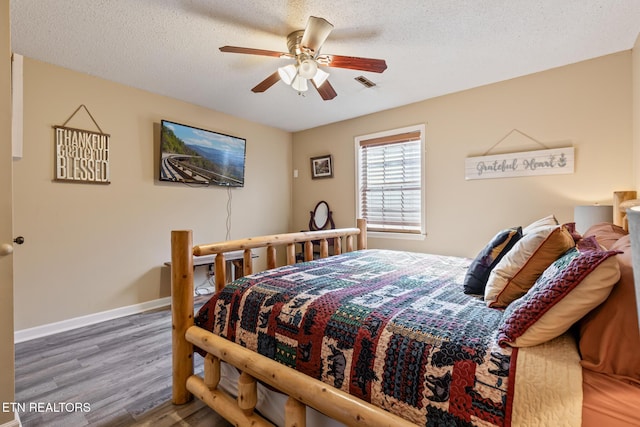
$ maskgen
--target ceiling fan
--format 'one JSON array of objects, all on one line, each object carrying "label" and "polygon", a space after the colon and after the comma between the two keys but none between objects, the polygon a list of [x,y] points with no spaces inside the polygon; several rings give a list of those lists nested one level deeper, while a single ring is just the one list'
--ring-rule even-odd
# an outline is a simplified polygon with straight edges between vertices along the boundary
[{"label": "ceiling fan", "polygon": [[342,68],[372,72],[381,73],[387,68],[385,60],[357,57],[326,54],[320,54],[320,50],[333,28],[332,24],[322,18],[310,16],[305,29],[292,32],[287,37],[287,44],[289,53],[250,48],[231,46],[220,47],[220,51],[230,53],[237,53],[295,59],[295,63],[290,64],[280,68],[253,88],[252,91],[256,93],[264,92],[280,80],[291,87],[300,94],[308,90],[309,82],[315,87],[323,100],[330,100],[338,96],[328,79],[329,73],[322,69],[326,67]]}]

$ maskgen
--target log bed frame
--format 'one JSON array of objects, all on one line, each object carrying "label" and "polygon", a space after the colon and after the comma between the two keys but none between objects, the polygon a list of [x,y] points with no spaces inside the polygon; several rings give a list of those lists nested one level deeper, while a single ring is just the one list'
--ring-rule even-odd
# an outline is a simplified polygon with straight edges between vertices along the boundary
[{"label": "log bed frame", "polygon": [[[227,282],[225,253],[240,250],[244,251],[243,276],[253,272],[252,249],[266,248],[267,269],[276,268],[277,248],[284,247],[287,266],[296,262],[295,244],[305,244],[305,262],[313,256],[313,244],[319,242],[321,259],[328,256],[328,240],[333,238],[335,255],[354,250],[353,239],[357,238],[357,249],[366,249],[366,220],[357,220],[357,228],[348,228],[279,234],[211,244],[193,246],[191,230],[171,231],[172,338],[173,352],[173,404],[184,404],[197,397],[219,414],[236,426],[273,426],[272,423],[254,411],[257,400],[257,381],[265,383],[288,396],[284,409],[286,427],[304,427],[306,423],[306,407],[309,406],[330,417],[350,426],[395,427],[416,427],[412,423],[329,385],[256,353],[194,325],[194,286],[193,257],[215,255],[215,280],[216,292],[223,288]],[[238,395],[235,399],[226,392],[218,388],[221,360],[241,370],[238,382]],[[193,361],[194,345],[208,352],[204,361],[204,378],[194,375]]]},{"label": "log bed frame", "polygon": [[[196,396],[215,411],[236,426],[274,426],[254,411],[257,400],[257,381],[265,383],[288,396],[284,409],[286,427],[306,427],[306,407],[309,406],[330,417],[350,426],[395,427],[416,427],[415,424],[303,374],[194,325],[194,289],[193,256],[215,255],[215,279],[216,291],[222,289],[227,282],[224,253],[242,250],[244,255],[243,275],[253,273],[252,249],[266,248],[267,269],[276,268],[276,247],[284,246],[287,266],[296,262],[295,244],[305,244],[305,262],[313,256],[313,244],[320,242],[320,258],[328,257],[328,239],[334,239],[334,254],[341,254],[343,238],[347,252],[354,250],[353,239],[357,236],[357,249],[366,249],[366,220],[357,220],[357,228],[349,228],[280,234],[212,244],[193,246],[191,230],[171,231],[172,259],[171,266],[172,310],[173,377],[173,404],[185,404]],[[220,363],[222,359],[242,372],[238,380],[238,395],[236,399],[217,387],[220,380]],[[620,191],[614,193],[613,208],[613,223],[626,228],[624,201],[640,203],[636,191]],[[194,375],[193,362],[194,344],[208,353],[204,361],[204,378]]]}]

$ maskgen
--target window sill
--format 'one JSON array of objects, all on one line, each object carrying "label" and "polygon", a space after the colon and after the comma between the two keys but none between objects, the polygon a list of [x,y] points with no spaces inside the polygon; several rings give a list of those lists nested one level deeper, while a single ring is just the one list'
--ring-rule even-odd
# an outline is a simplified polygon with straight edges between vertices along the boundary
[{"label": "window sill", "polygon": [[367,236],[371,238],[383,238],[403,240],[426,240],[426,234],[403,233],[391,232],[367,231]]}]

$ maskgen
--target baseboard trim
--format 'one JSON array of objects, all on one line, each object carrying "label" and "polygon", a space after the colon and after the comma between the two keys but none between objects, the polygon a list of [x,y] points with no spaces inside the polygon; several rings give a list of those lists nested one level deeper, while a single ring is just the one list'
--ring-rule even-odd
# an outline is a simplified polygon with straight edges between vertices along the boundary
[{"label": "baseboard trim", "polygon": [[[165,307],[171,304],[171,297],[166,297],[155,300],[92,314],[61,321],[26,329],[15,331],[14,336],[14,342],[19,343],[46,336],[113,319],[139,313],[150,310]],[[0,425],[0,427],[5,427],[4,425]]]}]

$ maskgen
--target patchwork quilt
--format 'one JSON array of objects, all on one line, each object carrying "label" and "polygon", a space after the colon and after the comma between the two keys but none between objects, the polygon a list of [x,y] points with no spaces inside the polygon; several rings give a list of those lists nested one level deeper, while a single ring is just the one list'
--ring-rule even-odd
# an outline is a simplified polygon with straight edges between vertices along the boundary
[{"label": "patchwork quilt", "polygon": [[510,426],[515,349],[498,347],[495,339],[502,312],[485,306],[484,302],[463,292],[463,282],[470,260],[462,258],[384,250],[365,250],[279,268],[245,277],[230,284],[203,306],[196,317],[197,325],[422,426]]}]

